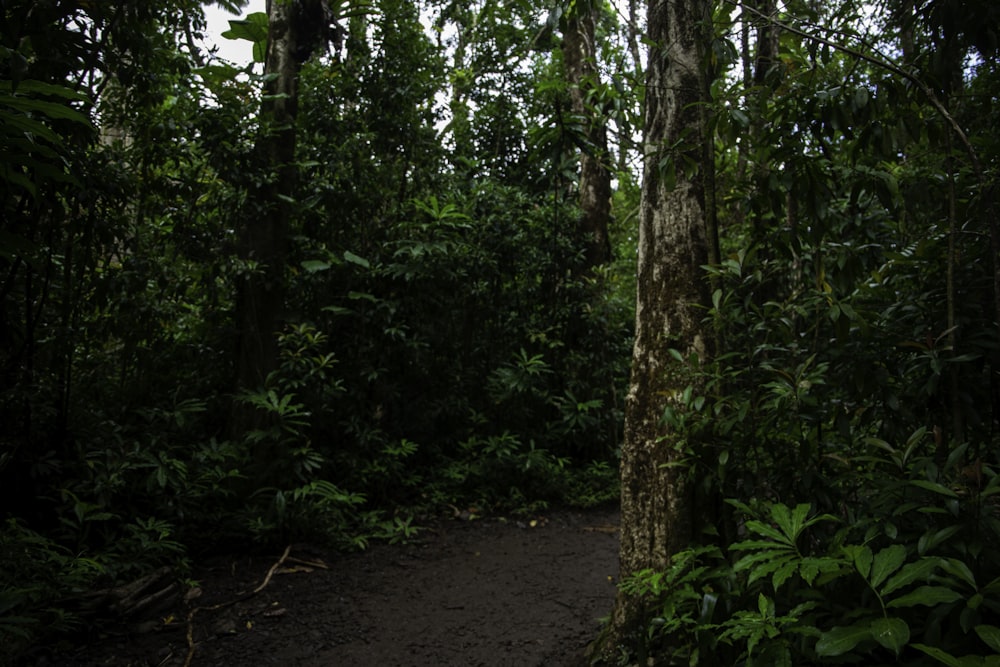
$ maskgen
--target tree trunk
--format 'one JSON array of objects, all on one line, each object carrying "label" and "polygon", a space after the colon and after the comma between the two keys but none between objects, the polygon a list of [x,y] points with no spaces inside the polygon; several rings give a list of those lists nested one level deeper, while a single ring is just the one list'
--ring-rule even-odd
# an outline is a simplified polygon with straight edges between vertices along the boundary
[{"label": "tree trunk", "polygon": [[[285,268],[289,231],[288,221],[292,213],[291,201],[295,193],[296,169],[294,164],[298,99],[298,78],[300,66],[320,44],[317,35],[323,34],[325,11],[322,0],[269,0],[267,7],[269,26],[260,132],[257,149],[271,172],[269,178],[253,193],[244,226],[240,231],[239,250],[246,269],[237,287],[236,315],[239,334],[237,369],[237,386],[239,390],[252,390],[260,387],[278,364],[277,334],[280,329],[284,304]],[[243,432],[249,424],[246,415],[237,415],[235,429],[237,433]]]},{"label": "tree trunk", "polygon": [[476,38],[476,33],[479,16],[475,7],[465,7],[460,14],[456,10],[455,25],[457,42],[454,48],[451,81],[451,97],[449,103],[449,110],[452,116],[451,125],[451,132],[454,145],[454,162],[457,168],[464,172],[471,172],[469,165],[475,154],[475,140],[472,128],[471,112],[468,99],[471,86],[474,80],[468,61],[468,47]]},{"label": "tree trunk", "polygon": [[581,211],[577,229],[585,247],[585,270],[607,263],[612,258],[607,226],[611,215],[611,177],[607,165],[607,133],[604,121],[588,99],[597,88],[599,73],[597,68],[596,21],[599,6],[591,0],[577,0],[567,19],[563,48],[563,57],[570,89],[572,113],[584,123],[587,150],[582,151],[580,157],[579,204]]},{"label": "tree trunk", "polygon": [[[705,169],[694,170],[682,168],[688,160],[701,165],[705,135],[704,115],[700,107],[708,90],[703,55],[707,45],[711,0],[650,0],[647,14],[650,48],[646,80],[645,119],[645,160],[640,215],[636,331],[630,388],[626,404],[625,438],[622,449],[622,510],[620,572],[621,581],[644,569],[665,570],[674,554],[692,544],[698,533],[690,469],[682,463],[695,443],[686,442],[684,433],[663,419],[665,408],[682,415],[687,409],[683,398],[686,387],[693,386],[698,396],[699,368],[712,352],[710,327],[704,324],[702,307],[710,303],[707,281],[700,268],[708,261],[709,245],[706,230]],[[607,659],[643,633],[646,619],[645,601],[619,592],[609,627],[592,649],[592,656]]]},{"label": "tree trunk", "polygon": [[[756,51],[752,65],[753,76],[746,91],[747,102],[755,111],[751,116],[753,120],[748,132],[747,148],[751,151],[758,145],[764,133],[764,119],[773,91],[777,87],[781,74],[775,69],[780,65],[779,46],[779,30],[771,21],[778,13],[776,0],[754,0],[752,4],[756,26]],[[767,240],[769,232],[766,211],[760,210],[753,218],[752,242],[759,249],[762,258],[769,258],[771,254]],[[770,165],[757,163],[752,175],[758,191],[766,193],[771,175]],[[773,298],[773,288],[757,293],[758,303],[762,304]]]}]

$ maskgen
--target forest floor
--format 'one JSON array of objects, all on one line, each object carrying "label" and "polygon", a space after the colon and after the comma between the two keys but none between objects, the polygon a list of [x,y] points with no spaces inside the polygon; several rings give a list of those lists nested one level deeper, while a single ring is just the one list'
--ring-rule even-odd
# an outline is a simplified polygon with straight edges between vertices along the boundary
[{"label": "forest floor", "polygon": [[144,633],[115,633],[69,654],[37,658],[36,665],[193,666],[294,665],[303,666],[388,667],[459,666],[564,667],[581,664],[582,652],[600,631],[600,619],[610,612],[616,588],[619,513],[614,508],[554,511],[535,517],[435,521],[407,544],[377,544],[358,554],[340,555],[304,545],[293,545],[284,555],[218,558],[194,571],[200,595],[170,611]]}]

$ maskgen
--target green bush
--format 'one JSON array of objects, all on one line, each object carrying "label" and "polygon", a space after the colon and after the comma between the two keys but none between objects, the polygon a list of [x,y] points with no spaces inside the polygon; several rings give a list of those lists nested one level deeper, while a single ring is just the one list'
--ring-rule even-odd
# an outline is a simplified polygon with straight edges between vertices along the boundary
[{"label": "green bush", "polygon": [[106,576],[106,569],[98,560],[82,556],[44,536],[27,528],[19,521],[11,519],[0,526],[0,640],[7,658],[13,658],[38,641],[69,632],[79,628],[79,620],[67,604],[67,597],[90,590]]},{"label": "green bush", "polygon": [[957,447],[943,463],[926,454],[928,436],[920,431],[899,449],[872,439],[868,453],[850,462],[856,485],[850,511],[816,514],[810,503],[790,507],[778,502],[734,503],[744,538],[720,547],[704,547],[678,554],[667,572],[644,571],[623,585],[627,591],[650,598],[653,605],[646,650],[686,664],[767,665],[857,664],[958,665],[991,664],[1000,650],[1000,566],[992,555],[1000,544],[1000,527],[995,496],[1000,492],[1000,477],[991,467],[977,463],[971,468],[963,463],[966,447]]}]

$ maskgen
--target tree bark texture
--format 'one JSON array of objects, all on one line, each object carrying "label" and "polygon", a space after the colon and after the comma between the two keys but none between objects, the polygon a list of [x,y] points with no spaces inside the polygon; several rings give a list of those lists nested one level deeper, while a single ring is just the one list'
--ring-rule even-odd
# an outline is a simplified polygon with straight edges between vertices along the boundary
[{"label": "tree bark texture", "polygon": [[[682,463],[695,443],[687,443],[683,432],[671,428],[662,418],[667,407],[678,413],[685,411],[683,392],[689,386],[699,387],[698,367],[712,352],[711,328],[703,322],[704,307],[710,303],[708,284],[701,267],[707,263],[709,255],[704,163],[705,115],[702,109],[707,89],[704,53],[707,48],[711,0],[650,0],[647,14],[650,49],[646,80],[644,144],[645,154],[640,213],[636,331],[621,464],[622,493],[620,576],[623,580],[644,569],[665,570],[674,554],[690,546],[697,536],[696,510],[688,468]],[[608,630],[595,646],[598,657],[614,655],[617,647],[642,634],[646,616],[645,601],[619,593]],[[698,169],[682,168],[693,162]],[[670,352],[676,349],[683,361]]]},{"label": "tree bark texture", "polygon": [[598,85],[599,77],[597,66],[596,23],[600,5],[592,0],[577,0],[567,19],[563,48],[563,57],[570,89],[572,113],[583,122],[585,133],[584,139],[588,148],[580,153],[579,195],[580,217],[578,223],[579,233],[585,245],[585,269],[608,263],[612,257],[608,229],[611,212],[611,177],[607,165],[607,131],[601,112],[595,110],[591,98]]},{"label": "tree bark texture", "polygon": [[779,46],[780,31],[769,19],[776,17],[778,12],[776,0],[753,0],[751,6],[755,8],[759,16],[768,17],[758,22],[757,28],[756,55],[754,66],[754,84],[758,86],[764,86],[773,70],[780,65]]},{"label": "tree bark texture", "polygon": [[[250,194],[238,240],[240,258],[246,267],[237,284],[235,316],[238,333],[236,368],[236,388],[238,392],[254,391],[263,387],[268,377],[279,365],[278,336],[282,327],[285,307],[285,274],[297,171],[295,164],[299,70],[316,49],[326,46],[329,16],[325,0],[268,0],[267,9],[269,24],[267,48],[264,67],[265,80],[262,98],[259,136],[255,147],[268,173]],[[238,401],[233,405],[231,431],[237,438],[259,427],[268,417],[250,405]],[[254,456],[259,466],[268,466],[273,454],[267,447],[259,447]]]},{"label": "tree bark texture", "polygon": [[[249,267],[237,288],[237,321],[239,328],[237,383],[239,390],[250,390],[260,387],[269,373],[277,367],[278,352],[277,335],[280,329],[284,302],[285,267],[289,232],[288,220],[292,213],[289,202],[295,193],[296,170],[294,164],[296,140],[295,124],[298,104],[298,78],[300,66],[318,44],[310,35],[315,36],[317,16],[321,22],[324,15],[322,0],[270,0],[267,7],[269,22],[268,44],[264,70],[265,80],[261,113],[261,132],[256,149],[271,172],[270,176],[251,197],[251,206],[240,232],[240,254]],[[301,34],[307,28],[311,35]]]}]

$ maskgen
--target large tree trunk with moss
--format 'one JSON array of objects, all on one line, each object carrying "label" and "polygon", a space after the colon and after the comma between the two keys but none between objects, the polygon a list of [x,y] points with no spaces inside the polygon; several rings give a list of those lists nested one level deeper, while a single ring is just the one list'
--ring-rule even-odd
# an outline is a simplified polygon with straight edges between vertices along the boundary
[{"label": "large tree trunk with moss", "polygon": [[597,65],[596,28],[597,16],[602,4],[594,0],[577,0],[568,13],[564,38],[563,55],[570,92],[573,114],[583,121],[586,150],[581,152],[580,161],[579,194],[580,216],[577,228],[584,244],[585,268],[591,268],[609,262],[611,255],[608,227],[611,212],[611,179],[608,167],[607,132],[602,112],[594,107],[592,93],[598,89],[599,77]]},{"label": "large tree trunk with moss", "polygon": [[[698,395],[699,367],[712,354],[711,331],[702,320],[711,295],[702,268],[709,259],[705,170],[685,168],[706,159],[703,105],[707,89],[703,55],[707,46],[711,0],[650,0],[648,8],[648,37],[651,44],[646,77],[644,174],[640,214],[636,331],[621,464],[622,502],[620,580],[647,568],[664,571],[674,554],[692,544],[698,533],[691,469],[684,463],[694,445],[663,416],[668,410],[679,416],[685,412],[685,389],[692,385]],[[608,629],[594,647],[595,657],[613,656],[620,645],[630,646],[644,631],[646,600],[619,592]]]}]

